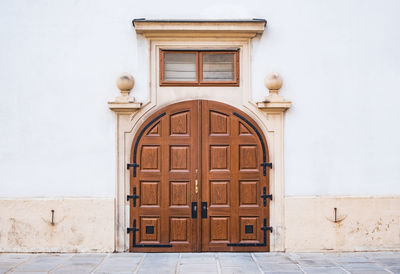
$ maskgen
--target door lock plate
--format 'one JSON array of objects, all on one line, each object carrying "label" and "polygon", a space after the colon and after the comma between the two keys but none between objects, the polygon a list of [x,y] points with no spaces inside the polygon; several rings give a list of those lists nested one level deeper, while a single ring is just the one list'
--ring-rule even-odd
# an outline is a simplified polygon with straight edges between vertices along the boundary
[{"label": "door lock plate", "polygon": [[202,202],[201,205],[201,217],[204,219],[208,218],[207,217],[207,202]]}]

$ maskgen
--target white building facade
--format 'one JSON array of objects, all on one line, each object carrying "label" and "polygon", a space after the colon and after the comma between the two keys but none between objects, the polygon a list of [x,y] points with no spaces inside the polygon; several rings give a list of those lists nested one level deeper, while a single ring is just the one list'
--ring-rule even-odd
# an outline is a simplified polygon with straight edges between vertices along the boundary
[{"label": "white building facade", "polygon": [[[129,251],[132,243],[133,232],[126,233],[126,229],[132,226],[132,201],[125,198],[132,193],[132,170],[125,167],[132,161],[132,148],[141,130],[152,117],[175,103],[197,100],[224,103],[246,116],[252,122],[265,140],[272,168],[268,168],[267,179],[268,193],[274,198],[268,201],[268,237],[266,251],[359,251],[400,250],[400,128],[398,121],[400,110],[396,105],[399,94],[400,56],[399,3],[395,1],[234,1],[207,2],[153,1],[142,2],[120,1],[111,3],[106,1],[6,1],[0,2],[0,89],[2,97],[0,104],[0,252],[96,252]],[[160,50],[228,50],[239,49],[239,85],[233,86],[165,86],[160,84]],[[114,81],[123,72],[134,75],[135,81],[133,89],[121,94]],[[265,88],[264,77],[278,72],[283,80],[283,86]],[[201,251],[201,225],[197,228],[192,229],[198,234],[196,251]],[[263,192],[261,188],[255,191],[257,197]],[[264,224],[257,222],[256,231]],[[236,232],[227,230],[230,237]],[[262,198],[256,203],[262,207]]]}]

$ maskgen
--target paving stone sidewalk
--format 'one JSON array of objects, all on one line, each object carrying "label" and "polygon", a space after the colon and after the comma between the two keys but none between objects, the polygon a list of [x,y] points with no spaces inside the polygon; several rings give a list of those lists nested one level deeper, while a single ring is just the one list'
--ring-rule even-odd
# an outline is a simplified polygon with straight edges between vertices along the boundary
[{"label": "paving stone sidewalk", "polygon": [[400,273],[400,252],[367,252],[363,253],[163,253],[122,253],[102,254],[96,253],[86,254],[16,254],[0,253],[0,273],[105,273],[144,273],[148,274],[159,273],[206,273],[210,274],[217,273],[305,273],[321,273],[325,274],[342,273],[366,274],[371,273],[377,274],[384,273]]}]

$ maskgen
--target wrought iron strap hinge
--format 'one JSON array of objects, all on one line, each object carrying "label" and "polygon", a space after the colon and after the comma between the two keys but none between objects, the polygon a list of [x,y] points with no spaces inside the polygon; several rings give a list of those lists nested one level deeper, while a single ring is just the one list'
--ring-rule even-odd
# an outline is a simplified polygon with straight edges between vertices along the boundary
[{"label": "wrought iron strap hinge", "polygon": [[132,166],[133,168],[133,177],[136,177],[136,168],[139,167],[139,164],[135,163],[128,163],[127,165],[127,169],[131,168]]},{"label": "wrought iron strap hinge", "polygon": [[272,163],[268,163],[264,162],[262,163],[261,164],[262,168],[263,166],[263,176],[266,176],[266,167],[268,167],[272,169]]},{"label": "wrought iron strap hinge", "polygon": [[[140,247],[147,248],[152,247],[156,248],[160,247],[164,248],[165,247],[172,247],[172,245],[170,244],[136,244],[136,231],[139,231],[139,228],[136,227],[136,219],[134,219],[133,222],[133,227],[128,227],[127,229],[127,233],[133,232],[132,236],[131,234],[132,240],[132,247]],[[149,234],[153,234],[154,232],[154,227],[146,227],[146,233]]]},{"label": "wrought iron strap hinge", "polygon": [[263,230],[265,234],[266,230],[267,231],[273,232],[273,228],[271,226],[267,226],[267,222],[265,218],[264,219],[264,225],[265,226],[261,227],[262,232]]},{"label": "wrought iron strap hinge", "polygon": [[263,199],[263,203],[264,207],[265,207],[267,203],[266,204],[266,200],[267,198],[271,200],[273,199],[272,194],[266,194],[266,187],[263,187],[263,194],[259,196]]},{"label": "wrought iron strap hinge", "polygon": [[127,233],[139,231],[139,229],[135,227],[128,227],[127,229]]},{"label": "wrought iron strap hinge", "polygon": [[267,246],[267,231],[273,231],[272,227],[268,227],[267,224],[267,220],[268,219],[264,218],[263,223],[264,226],[260,228],[263,232],[263,243],[228,243],[227,246],[240,247],[262,247]]},{"label": "wrought iron strap hinge", "polygon": [[264,218],[263,223],[263,227],[261,227],[261,230],[265,231],[264,232],[268,231],[273,232],[273,228],[269,226],[267,226],[267,220],[268,219]]},{"label": "wrought iron strap hinge", "polygon": [[139,195],[136,194],[136,187],[133,187],[133,195],[127,195],[127,200],[128,202],[131,198],[133,201],[133,207],[136,207],[136,199],[139,198]]},{"label": "wrought iron strap hinge", "polygon": [[273,227],[267,226],[265,226],[261,228],[261,230],[266,231],[274,232],[273,231]]},{"label": "wrought iron strap hinge", "polygon": [[127,229],[127,233],[134,232],[133,236],[134,234],[135,236],[136,231],[140,231],[139,230],[136,226],[136,219],[134,219],[133,222],[133,227],[128,227]]}]

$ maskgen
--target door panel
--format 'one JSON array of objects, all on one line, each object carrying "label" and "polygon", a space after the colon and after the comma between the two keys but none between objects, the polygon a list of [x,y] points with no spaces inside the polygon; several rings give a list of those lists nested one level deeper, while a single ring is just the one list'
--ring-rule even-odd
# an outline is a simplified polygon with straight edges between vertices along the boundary
[{"label": "door panel", "polygon": [[135,228],[130,230],[130,250],[140,252],[222,251],[268,251],[269,237],[262,228],[268,225],[268,201],[264,205],[262,197],[264,187],[268,190],[268,171],[264,177],[261,163],[266,162],[268,155],[264,139],[258,126],[244,113],[230,106],[212,101],[197,100],[173,104],[159,111],[146,120],[139,129],[132,146],[130,196],[130,226]]},{"label": "door panel", "polygon": [[[264,233],[261,229],[264,225],[263,219],[268,220],[268,206],[264,207],[260,197],[262,187],[268,187],[267,175],[263,176],[261,165],[263,156],[259,138],[253,128],[248,124],[251,120],[248,116],[236,109],[227,105],[210,101],[202,101],[202,200],[208,203],[208,217],[202,220],[202,251],[268,251],[268,237],[264,240]],[[233,113],[240,113],[244,120]]]},{"label": "door panel", "polygon": [[138,159],[138,165],[136,177],[131,170],[131,194],[136,187],[139,194],[137,206],[133,206],[131,201],[130,220],[131,225],[136,221],[137,232],[131,232],[130,243],[130,251],[145,252],[161,252],[192,251],[198,250],[197,243],[197,233],[199,229],[198,219],[192,218],[192,201],[198,200],[194,190],[194,182],[196,178],[199,160],[199,137],[198,130],[199,122],[197,118],[200,101],[190,101],[170,106],[158,112],[147,120],[138,131],[138,135],[133,142],[138,146],[136,158],[133,149],[131,160]]}]

